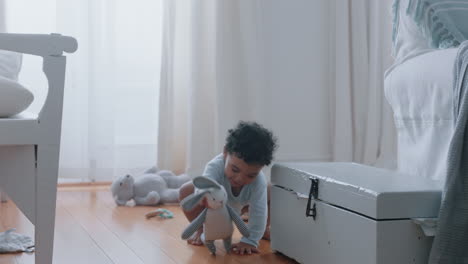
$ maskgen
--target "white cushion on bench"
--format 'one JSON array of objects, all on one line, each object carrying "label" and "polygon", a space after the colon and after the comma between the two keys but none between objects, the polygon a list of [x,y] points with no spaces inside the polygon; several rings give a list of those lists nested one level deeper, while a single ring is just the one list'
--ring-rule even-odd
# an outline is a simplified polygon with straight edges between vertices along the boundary
[{"label": "white cushion on bench", "polygon": [[21,69],[22,61],[22,54],[19,53],[2,50],[0,50],[0,76],[16,81],[18,80],[18,75]]},{"label": "white cushion on bench", "polygon": [[0,76],[0,118],[8,117],[19,113],[25,110],[32,102],[34,98],[33,94],[23,86],[17,82]]}]

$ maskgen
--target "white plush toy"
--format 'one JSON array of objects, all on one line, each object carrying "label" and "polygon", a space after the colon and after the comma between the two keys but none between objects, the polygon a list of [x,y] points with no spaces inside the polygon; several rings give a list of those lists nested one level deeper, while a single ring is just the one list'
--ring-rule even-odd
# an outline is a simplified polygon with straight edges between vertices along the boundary
[{"label": "white plush toy", "polygon": [[181,206],[187,211],[191,210],[204,199],[206,199],[207,206],[190,224],[183,232],[181,238],[185,240],[192,236],[199,228],[203,226],[203,242],[213,255],[216,254],[216,248],[214,244],[214,240],[222,239],[227,253],[230,252],[233,230],[233,221],[242,235],[248,237],[250,233],[246,225],[237,213],[231,206],[227,204],[228,200],[227,193],[223,186],[210,178],[203,176],[198,176],[193,179],[193,183],[196,188],[196,191],[181,201]]},{"label": "white plush toy", "polygon": [[112,195],[117,204],[121,206],[126,205],[129,200],[133,199],[136,205],[157,205],[163,203],[177,203],[179,190],[181,185],[191,180],[190,176],[184,174],[177,176],[170,171],[163,170],[159,171],[155,166],[134,179],[131,175],[126,175],[119,178],[112,183],[111,188]]}]

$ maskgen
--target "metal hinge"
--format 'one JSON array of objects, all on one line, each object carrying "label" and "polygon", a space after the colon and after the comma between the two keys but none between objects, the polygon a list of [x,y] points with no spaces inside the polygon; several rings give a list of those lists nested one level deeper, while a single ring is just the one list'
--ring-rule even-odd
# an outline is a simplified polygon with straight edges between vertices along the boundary
[{"label": "metal hinge", "polygon": [[306,212],[306,217],[313,217],[314,221],[316,217],[316,206],[315,201],[312,206],[311,208],[312,200],[313,198],[314,200],[318,199],[318,183],[319,183],[318,179],[312,178],[310,178],[311,182],[311,185],[308,198]]}]

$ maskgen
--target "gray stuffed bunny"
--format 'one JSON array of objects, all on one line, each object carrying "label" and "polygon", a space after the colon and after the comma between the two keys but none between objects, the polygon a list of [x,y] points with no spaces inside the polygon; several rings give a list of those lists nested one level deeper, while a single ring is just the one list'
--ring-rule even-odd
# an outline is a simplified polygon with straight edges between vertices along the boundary
[{"label": "gray stuffed bunny", "polygon": [[234,222],[242,235],[246,237],[250,235],[248,228],[240,217],[231,206],[227,204],[228,200],[226,191],[223,186],[210,178],[202,176],[198,176],[193,179],[193,185],[197,188],[195,192],[181,201],[181,204],[184,210],[190,211],[206,197],[207,207],[200,214],[197,218],[193,220],[190,224],[183,232],[181,237],[185,240],[189,238],[193,234],[203,225],[203,229],[204,243],[213,255],[216,254],[216,248],[213,241],[223,239],[224,245],[226,252],[230,251],[231,247],[233,228],[232,222]]},{"label": "gray stuffed bunny", "polygon": [[156,167],[152,167],[140,176],[135,178],[130,175],[122,176],[113,182],[111,186],[112,195],[117,204],[121,206],[126,205],[129,200],[133,199],[136,205],[157,205],[163,203],[178,203],[178,197],[179,187],[186,182],[190,181],[191,177],[186,174],[184,174],[177,176],[170,171],[163,170],[159,171]]}]

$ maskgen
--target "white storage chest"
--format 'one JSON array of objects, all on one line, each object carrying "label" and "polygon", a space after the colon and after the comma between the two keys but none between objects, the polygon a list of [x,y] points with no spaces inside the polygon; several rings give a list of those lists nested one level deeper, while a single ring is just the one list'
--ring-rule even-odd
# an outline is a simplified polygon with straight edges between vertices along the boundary
[{"label": "white storage chest", "polygon": [[442,183],[386,170],[353,163],[333,163],[279,163],[272,166],[271,219],[271,248],[302,263],[327,264],[392,264],[415,263],[426,264],[432,242],[432,237],[426,236],[419,225],[412,219],[419,218],[436,218],[440,205]]}]

